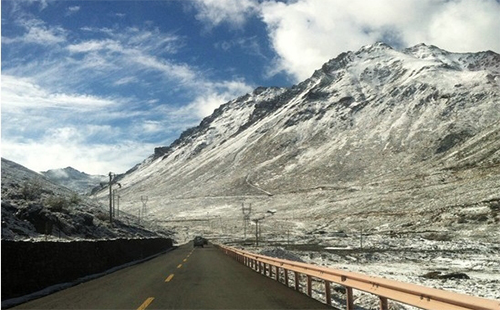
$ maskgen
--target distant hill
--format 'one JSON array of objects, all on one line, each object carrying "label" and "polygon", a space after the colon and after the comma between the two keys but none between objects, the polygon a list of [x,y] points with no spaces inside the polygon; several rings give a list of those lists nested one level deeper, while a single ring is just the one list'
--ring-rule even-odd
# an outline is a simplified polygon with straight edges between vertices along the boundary
[{"label": "distant hill", "polygon": [[41,174],[37,173],[9,160],[1,158],[1,207],[2,227],[1,236],[2,240],[27,240],[64,239],[68,240],[81,239],[105,239],[122,237],[131,238],[143,238],[170,235],[169,231],[163,230],[159,232],[149,228],[137,224],[137,218],[122,212],[113,221],[113,226],[109,221],[109,210],[107,205],[101,205],[94,201],[82,196],[67,188],[56,184]]},{"label": "distant hill", "polygon": [[71,167],[67,167],[62,169],[53,169],[46,171],[41,172],[45,177],[55,183],[68,188],[80,194],[87,194],[91,192],[92,188],[96,187],[102,182],[107,182],[107,176],[103,175],[90,175],[84,172],[81,172]]}]

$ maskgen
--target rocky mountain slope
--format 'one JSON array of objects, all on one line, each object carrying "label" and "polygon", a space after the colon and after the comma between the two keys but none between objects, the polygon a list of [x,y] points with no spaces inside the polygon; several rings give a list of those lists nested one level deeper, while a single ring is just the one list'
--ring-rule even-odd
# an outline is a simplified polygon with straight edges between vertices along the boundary
[{"label": "rocky mountain slope", "polygon": [[264,216],[269,208],[276,211],[268,228],[281,237],[285,231],[314,240],[314,232],[357,231],[362,228],[383,232],[410,232],[441,231],[448,238],[469,236],[493,240],[499,239],[500,170],[500,55],[490,51],[474,53],[454,53],[422,44],[399,51],[379,42],[353,52],[346,52],[327,62],[308,79],[290,88],[258,88],[251,93],[224,104],[196,127],[188,130],[169,146],[156,149],[155,154],[120,178],[123,207],[135,213],[141,208],[140,196],[148,195],[148,212],[155,222],[169,224],[172,219],[201,218],[220,218],[217,230],[241,224],[241,204],[253,204],[252,217]]},{"label": "rocky mountain slope", "polygon": [[134,238],[143,238],[169,235],[171,233],[163,229],[138,225],[135,217],[122,212],[119,218],[115,219],[114,224],[110,226],[108,209],[94,201],[88,199],[65,187],[57,185],[41,175],[9,160],[1,158],[1,188],[2,200],[1,204],[2,216],[2,240],[62,240],[87,239]]},{"label": "rocky mountain slope", "polygon": [[81,172],[71,167],[67,167],[60,169],[51,169],[47,171],[42,171],[41,174],[54,183],[64,186],[80,194],[86,194],[90,193],[93,188],[98,187],[101,182],[108,182],[108,177],[104,175],[90,175],[84,172]]}]

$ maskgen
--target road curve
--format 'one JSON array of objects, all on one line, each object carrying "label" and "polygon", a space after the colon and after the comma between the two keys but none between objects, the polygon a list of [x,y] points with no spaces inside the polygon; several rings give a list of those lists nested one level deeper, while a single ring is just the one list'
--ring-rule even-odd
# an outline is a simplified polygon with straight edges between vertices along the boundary
[{"label": "road curve", "polygon": [[159,309],[332,309],[332,308],[293,290],[280,283],[259,274],[228,257],[211,245],[194,249],[190,243],[143,263],[123,269],[102,277],[14,307],[14,309],[138,309],[142,310]]}]

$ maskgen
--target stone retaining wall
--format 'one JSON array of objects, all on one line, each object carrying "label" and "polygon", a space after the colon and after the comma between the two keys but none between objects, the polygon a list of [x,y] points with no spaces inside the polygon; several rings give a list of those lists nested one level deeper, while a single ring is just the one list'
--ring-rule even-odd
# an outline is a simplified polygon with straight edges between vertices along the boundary
[{"label": "stone retaining wall", "polygon": [[172,239],[155,238],[157,239],[123,239],[103,241],[42,242],[7,241],[1,240],[1,301],[32,293],[56,284],[74,281],[85,276],[101,273],[109,269],[165,251],[172,247]]}]

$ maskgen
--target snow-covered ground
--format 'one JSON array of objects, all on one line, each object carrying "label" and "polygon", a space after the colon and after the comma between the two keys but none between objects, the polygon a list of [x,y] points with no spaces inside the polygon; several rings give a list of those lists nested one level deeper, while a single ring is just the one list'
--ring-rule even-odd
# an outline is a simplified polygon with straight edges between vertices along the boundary
[{"label": "snow-covered ground", "polygon": [[[267,255],[289,259],[294,256],[305,262],[317,265],[391,279],[490,299],[500,300],[500,246],[496,243],[438,241],[412,237],[388,238],[384,236],[364,236],[363,248],[360,248],[360,236],[332,238],[329,242],[331,246],[296,245],[293,241],[279,246],[265,246],[261,247],[245,246],[246,250]],[[377,309],[378,300],[375,296],[354,290],[355,304],[360,309]],[[345,301],[345,296],[342,290],[334,289],[341,286],[333,285],[332,305],[342,306]],[[314,298],[325,302],[324,285],[321,281],[313,282]],[[391,301],[392,309],[413,309],[415,308]],[[344,247],[346,243],[352,244],[350,248]]]},{"label": "snow-covered ground", "polygon": [[[196,235],[202,235],[214,242],[219,242],[254,252],[288,259],[294,257],[308,263],[375,276],[492,299],[500,299],[500,251],[498,223],[491,216],[489,207],[483,205],[456,207],[452,212],[444,213],[436,220],[436,212],[418,212],[402,215],[396,211],[362,212],[353,216],[335,216],[335,212],[326,215],[322,208],[301,211],[297,209],[277,206],[278,197],[261,197],[246,198],[245,207],[252,206],[251,219],[264,218],[260,223],[259,246],[255,246],[256,224],[250,220],[245,228],[242,209],[242,197],[204,199],[191,199],[188,206],[177,200],[178,218],[172,213],[169,220],[161,221],[157,217],[156,222],[176,231],[175,239],[179,242],[190,240]],[[369,294],[355,291],[355,304],[362,309],[376,309],[379,300]],[[333,305],[340,305],[346,300],[342,290],[333,288]],[[321,282],[314,283],[314,297],[324,302],[324,288]],[[288,197],[288,206],[307,202],[299,196]],[[412,307],[391,302],[391,309],[413,309]],[[485,219],[480,216],[485,214],[490,217]]]}]

